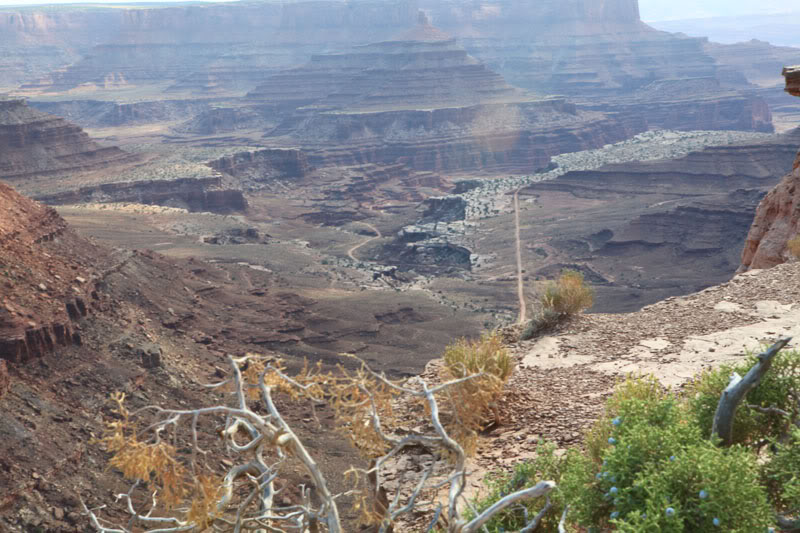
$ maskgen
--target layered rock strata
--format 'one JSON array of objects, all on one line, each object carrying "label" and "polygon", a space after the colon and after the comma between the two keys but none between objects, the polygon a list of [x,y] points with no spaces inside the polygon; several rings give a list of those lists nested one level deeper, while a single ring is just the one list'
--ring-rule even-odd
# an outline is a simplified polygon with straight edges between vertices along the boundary
[{"label": "layered rock strata", "polygon": [[208,166],[216,171],[233,177],[242,182],[250,182],[255,183],[279,180],[300,180],[311,174],[312,168],[305,153],[299,150],[262,149],[264,150],[241,152],[209,162]]},{"label": "layered rock strata", "polygon": [[0,100],[0,179],[12,182],[24,180],[33,175],[43,175],[100,169],[125,162],[132,161],[135,157],[115,147],[104,147],[91,140],[85,132],[61,118],[30,108],[24,100],[16,99]]},{"label": "layered rock strata", "polygon": [[357,48],[346,53],[317,55],[306,66],[276,75],[247,95],[254,105],[271,105],[291,110],[277,127],[266,134],[271,143],[304,147],[313,166],[350,166],[368,163],[384,165],[403,164],[415,171],[435,171],[490,170],[496,172],[529,173],[548,164],[552,156],[560,153],[596,147],[629,137],[647,128],[644,120],[584,111],[562,98],[537,98],[506,83],[504,79],[471,57],[453,41],[437,33],[424,22],[410,35],[425,40],[384,42]]},{"label": "layered rock strata", "polygon": [[536,216],[530,228],[523,225],[522,236],[526,246],[527,269],[532,275],[548,277],[567,267],[580,269],[598,284],[597,311],[630,311],[670,295],[681,294],[729,279],[741,261],[741,245],[753,220],[753,213],[759,202],[793,163],[800,140],[800,129],[767,142],[711,147],[679,159],[607,165],[592,171],[570,172],[553,180],[533,184],[521,191],[520,200],[525,209],[521,217]]},{"label": "layered rock strata", "polygon": [[[497,0],[487,3],[464,5],[454,1],[422,0],[422,4],[439,27],[459,37],[469,52],[505,77],[511,84],[543,94],[560,94],[594,105],[600,100],[613,109],[643,117],[654,127],[678,127],[688,129],[750,129],[766,131],[763,100],[748,91],[747,73],[753,70],[749,58],[776,55],[769,50],[748,50],[748,60],[719,64],[707,48],[708,40],[658,31],[641,22],[636,0],[592,2],[569,0],[565,2],[538,2],[534,5],[506,0]],[[648,94],[647,86],[662,81],[679,82],[683,85],[682,94],[672,104]],[[712,79],[726,87],[724,91],[698,91],[693,79]],[[738,108],[734,118],[724,116],[719,109],[727,107],[729,113]],[[753,110],[753,119],[738,116]],[[636,104],[631,106],[629,95],[635,95]]]},{"label": "layered rock strata", "polygon": [[[757,208],[754,220],[746,239],[741,261],[740,272],[752,269],[770,268],[791,259],[792,252],[788,248],[789,241],[800,236],[800,153],[798,153],[790,173],[764,198]],[[783,70],[786,81],[786,91],[795,96],[800,96],[800,67],[790,67]]]},{"label": "layered rock strata", "polygon": [[[98,268],[100,263],[91,266],[84,253],[93,251],[92,246],[78,239],[67,229],[66,224],[53,209],[43,206],[21,196],[8,186],[0,183],[0,272],[4,280],[0,286],[2,305],[0,309],[0,358],[16,363],[57,351],[59,347],[82,342],[77,324],[88,314],[90,306],[96,296],[94,284],[97,279],[93,267]],[[72,250],[72,255],[67,254],[67,249]]]},{"label": "layered rock strata", "polygon": [[159,205],[185,208],[191,211],[206,211],[222,213],[246,211],[248,203],[241,190],[224,187],[222,178],[218,176],[203,178],[182,178],[170,180],[146,180],[129,182],[109,183],[83,187],[55,194],[36,196],[37,200],[53,205],[88,203],[130,202],[151,205]]},{"label": "layered rock strata", "polygon": [[[414,0],[390,3],[363,1],[356,4],[336,2],[293,2],[227,6],[219,5],[133,9],[106,9],[50,11],[17,10],[0,13],[0,45],[35,51],[46,45],[83,54],[83,59],[58,61],[65,67],[31,84],[31,89],[51,91],[71,89],[76,87],[109,89],[169,82],[169,91],[186,91],[209,94],[220,88],[237,89],[257,84],[269,70],[303,63],[312,54],[332,46],[372,42],[414,26],[419,8]],[[9,69],[8,81],[24,79],[32,82],[45,67],[26,73]]]},{"label": "layered rock strata", "polygon": [[81,100],[33,101],[28,103],[32,108],[64,118],[83,127],[111,127],[163,121],[173,121],[184,117],[203,113],[209,106],[208,102],[201,100],[165,100],[134,102],[119,102],[92,100]]},{"label": "layered rock strata", "polygon": [[606,98],[602,103],[581,102],[583,107],[606,112],[615,112],[625,115],[644,117],[651,128],[691,131],[696,130],[731,130],[769,132],[774,131],[770,107],[764,98],[753,92],[744,93],[725,88],[715,77],[655,81],[623,97]]}]

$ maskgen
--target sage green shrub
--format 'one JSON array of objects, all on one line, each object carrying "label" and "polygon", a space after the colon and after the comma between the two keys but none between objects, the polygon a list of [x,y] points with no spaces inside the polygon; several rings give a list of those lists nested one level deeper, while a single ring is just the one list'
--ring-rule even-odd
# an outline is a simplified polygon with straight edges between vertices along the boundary
[{"label": "sage green shrub", "polygon": [[[504,495],[549,478],[558,484],[551,496],[552,507],[537,530],[555,532],[563,509],[568,504],[568,531],[581,532],[671,533],[720,532],[743,533],[766,532],[776,525],[775,510],[794,516],[800,509],[800,429],[793,432],[789,441],[774,444],[772,453],[759,453],[759,448],[740,444],[722,448],[709,437],[705,422],[706,412],[695,388],[690,398],[666,390],[653,377],[632,377],[619,384],[613,396],[607,401],[604,414],[587,434],[582,450],[574,449],[556,458],[553,445],[539,446],[536,460],[518,465],[512,473],[491,478],[489,495],[476,503],[479,510],[485,509]],[[793,357],[776,360],[775,373],[755,398],[763,402],[777,400],[794,371]],[[520,507],[495,517],[488,528],[491,533],[517,530],[525,524],[525,514]],[[527,516],[532,517],[545,506],[544,500],[527,503]],[[758,432],[765,433],[775,428],[762,422],[746,441]],[[710,381],[711,372],[703,378],[716,385],[719,375]],[[711,395],[711,387],[703,393]]]},{"label": "sage green shrub", "polygon": [[[764,413],[747,406],[751,405],[765,408],[774,407],[797,415],[798,405],[792,391],[800,391],[800,350],[784,350],[775,358],[771,368],[763,378],[757,387],[750,391],[738,409],[734,421],[734,443],[756,445],[767,439],[778,437],[787,432],[787,419],[777,413]],[[757,357],[751,353],[742,363],[723,365],[716,369],[705,371],[688,385],[686,394],[688,403],[705,437],[710,437],[714,417],[720,396],[729,383],[731,375],[735,372],[743,376],[757,363]]]}]

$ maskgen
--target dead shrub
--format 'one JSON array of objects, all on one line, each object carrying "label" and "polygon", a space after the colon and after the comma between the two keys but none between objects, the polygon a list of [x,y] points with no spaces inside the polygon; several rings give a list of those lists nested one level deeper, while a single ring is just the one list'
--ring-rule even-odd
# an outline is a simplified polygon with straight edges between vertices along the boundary
[{"label": "dead shrub", "polygon": [[527,340],[547,332],[555,328],[558,324],[592,306],[594,302],[594,290],[585,282],[583,273],[573,270],[564,270],[556,281],[550,282],[540,299],[541,309],[537,316],[530,321],[520,335],[521,340]]},{"label": "dead shrub", "polygon": [[790,254],[796,259],[800,259],[800,233],[793,238],[787,242],[787,248]]},{"label": "dead shrub", "polygon": [[454,380],[482,374],[478,377],[468,380],[448,389],[450,403],[455,420],[448,430],[454,433],[454,438],[468,450],[473,449],[477,432],[489,423],[500,423],[497,403],[502,395],[505,384],[513,373],[513,361],[499,334],[495,333],[485,333],[480,339],[474,340],[462,339],[447,347],[444,354],[443,377],[447,380]]}]

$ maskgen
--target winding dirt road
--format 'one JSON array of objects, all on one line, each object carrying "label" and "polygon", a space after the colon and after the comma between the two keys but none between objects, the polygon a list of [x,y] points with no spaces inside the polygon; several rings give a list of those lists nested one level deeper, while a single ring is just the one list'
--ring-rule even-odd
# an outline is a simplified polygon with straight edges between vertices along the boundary
[{"label": "winding dirt road", "polygon": [[520,231],[520,220],[519,197],[520,187],[514,191],[513,200],[515,215],[515,240],[517,271],[517,288],[519,303],[519,313],[518,324],[525,324],[527,315],[526,304],[524,295],[523,272]]},{"label": "winding dirt road", "polygon": [[376,227],[371,224],[364,222],[357,222],[370,228],[376,235],[354,246],[348,250],[347,255],[354,261],[358,261],[360,260],[354,256],[355,252],[361,248],[374,240],[382,238],[382,234]]}]

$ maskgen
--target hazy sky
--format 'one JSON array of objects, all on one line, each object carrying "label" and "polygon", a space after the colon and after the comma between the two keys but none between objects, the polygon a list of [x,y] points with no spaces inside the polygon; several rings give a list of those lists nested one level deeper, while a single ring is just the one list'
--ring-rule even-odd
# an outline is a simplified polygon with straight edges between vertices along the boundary
[{"label": "hazy sky", "polygon": [[642,19],[646,21],[671,20],[681,19],[760,14],[784,13],[794,11],[800,11],[800,1],[796,0],[657,0],[639,0]]},{"label": "hazy sky", "polygon": [[[639,0],[642,18],[646,21],[669,20],[715,16],[731,16],[735,15],[777,13],[793,11],[800,11],[800,0],[724,0]],[[132,3],[131,0],[86,0],[77,2],[73,0],[0,0],[0,5],[23,5],[81,3]],[[135,2],[162,1],[164,0],[132,0]]]}]

